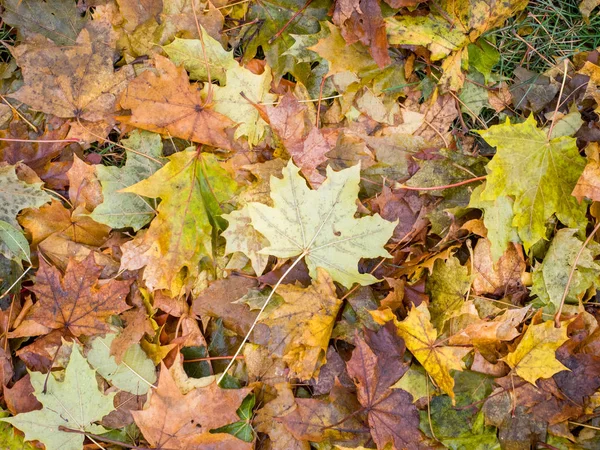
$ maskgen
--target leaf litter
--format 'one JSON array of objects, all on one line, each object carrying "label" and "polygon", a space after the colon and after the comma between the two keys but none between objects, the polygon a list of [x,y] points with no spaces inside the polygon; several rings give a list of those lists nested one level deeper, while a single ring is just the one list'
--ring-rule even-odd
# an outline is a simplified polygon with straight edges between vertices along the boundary
[{"label": "leaf litter", "polygon": [[[545,1],[293,0],[246,1],[162,0],[130,1],[7,0],[1,13],[0,100],[0,447],[10,450],[36,448],[77,450],[99,448],[223,450],[256,449],[588,449],[600,447],[600,335],[597,290],[600,283],[598,112],[600,107],[598,52],[586,35],[597,19],[594,2],[550,4]],[[553,13],[567,19],[581,46],[567,49],[564,39],[548,33]],[[535,48],[543,39],[557,44],[553,56]]]}]

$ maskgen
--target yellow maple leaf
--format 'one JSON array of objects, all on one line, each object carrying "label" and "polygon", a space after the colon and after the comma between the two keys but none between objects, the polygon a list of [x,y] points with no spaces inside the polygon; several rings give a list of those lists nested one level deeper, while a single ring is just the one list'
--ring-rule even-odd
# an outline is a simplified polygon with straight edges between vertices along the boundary
[{"label": "yellow maple leaf", "polygon": [[555,328],[553,321],[548,321],[538,324],[529,326],[522,339],[515,350],[507,355],[504,360],[521,378],[533,384],[540,378],[549,378],[562,370],[570,370],[557,360],[555,354],[556,350],[568,339],[567,332],[567,322],[563,323],[560,328]]},{"label": "yellow maple leaf", "polygon": [[325,270],[317,268],[317,278],[312,285],[306,288],[293,285],[281,285],[277,292],[283,299],[283,303],[270,310],[260,322],[270,327],[270,334],[268,349],[284,359],[295,376],[304,380],[310,379],[321,365],[325,363],[325,355],[339,308],[342,302],[337,298],[334,284],[331,277]]},{"label": "yellow maple leaf", "polygon": [[436,342],[438,335],[430,320],[430,315],[425,303],[417,307],[413,307],[406,318],[401,322],[397,320],[393,312],[388,307],[384,310],[372,311],[371,314],[376,322],[380,324],[393,320],[397,330],[397,334],[404,339],[407,348],[421,364],[439,387],[450,396],[454,405],[455,397],[453,390],[454,380],[450,372],[455,369],[461,371],[464,367],[462,359],[472,348],[445,346]]}]

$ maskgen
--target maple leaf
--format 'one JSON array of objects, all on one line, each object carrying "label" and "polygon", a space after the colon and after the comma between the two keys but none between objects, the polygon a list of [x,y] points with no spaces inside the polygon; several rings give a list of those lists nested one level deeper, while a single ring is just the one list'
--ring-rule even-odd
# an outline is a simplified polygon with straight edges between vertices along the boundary
[{"label": "maple leaf", "polygon": [[69,262],[64,277],[56,268],[49,265],[42,259],[37,273],[36,282],[31,290],[38,296],[38,300],[29,313],[28,318],[46,327],[53,329],[68,329],[74,336],[102,334],[111,330],[106,321],[111,315],[118,314],[130,308],[125,302],[132,280],[112,280],[99,286],[98,277],[103,269],[94,262],[93,252],[87,258],[80,263],[73,260]]},{"label": "maple leaf", "polygon": [[133,193],[119,192],[120,190],[128,187],[149,177],[162,166],[162,143],[159,135],[144,131],[135,130],[128,139],[124,139],[120,142],[126,147],[127,160],[124,167],[120,168],[115,167],[97,166],[98,178],[102,186],[103,202],[95,208],[91,215],[94,220],[116,229],[130,227],[137,231],[153,219],[155,215],[156,202]]},{"label": "maple leaf", "polygon": [[226,130],[234,126],[233,122],[225,116],[217,112],[203,101],[197,87],[189,83],[188,75],[183,67],[177,67],[167,58],[158,55],[154,56],[154,65],[157,73],[149,70],[144,72],[129,83],[120,99],[120,106],[124,109],[131,109],[131,116],[119,116],[118,120],[139,128],[225,149],[231,149],[231,143],[226,134]]},{"label": "maple leaf", "polygon": [[533,384],[540,378],[549,378],[561,371],[569,369],[556,359],[556,351],[562,344],[568,340],[567,331],[567,323],[562,323],[560,328],[556,328],[553,321],[548,321],[537,324],[533,324],[529,326],[515,350],[507,355],[503,360],[523,379]]},{"label": "maple leaf", "polygon": [[253,202],[244,207],[252,219],[252,226],[268,240],[270,244],[260,252],[285,259],[304,254],[312,279],[317,279],[317,267],[323,268],[331,275],[332,279],[348,287],[357,282],[363,285],[375,283],[377,279],[372,275],[358,273],[357,268],[359,258],[389,257],[389,253],[383,247],[392,234],[397,222],[387,222],[378,215],[355,219],[354,214],[356,210],[355,201],[357,197],[360,169],[359,165],[337,172],[328,167],[326,181],[316,190],[309,190],[305,181],[299,174],[299,170],[291,160],[283,171],[283,179],[271,177],[271,195],[275,207]]},{"label": "maple leaf", "polygon": [[442,65],[444,72],[440,82],[451,85],[454,90],[460,88],[464,79],[461,70],[463,50],[469,43],[474,42],[485,32],[502,24],[507,19],[523,9],[527,6],[528,0],[517,0],[509,2],[494,0],[487,2],[482,2],[478,0],[442,0],[426,16],[422,15],[417,16],[407,15],[394,16],[386,19],[386,26],[390,45],[421,45],[427,47],[431,52],[431,60],[436,61],[451,55]]},{"label": "maple leaf", "polygon": [[[129,65],[115,72],[113,68],[113,49],[104,42],[110,32],[107,28],[109,24],[100,23],[96,28],[82,30],[75,44],[64,47],[60,47],[51,43],[31,44],[23,44],[14,48],[12,52],[22,72],[25,83],[19,90],[9,96],[28,105],[34,109],[63,118],[76,118],[94,122],[110,120],[118,96],[134,72]],[[38,70],[42,66],[46,70]]]},{"label": "maple leaf", "polygon": [[527,250],[538,241],[546,236],[546,222],[554,213],[561,222],[575,229],[585,222],[586,204],[580,205],[571,194],[585,165],[584,158],[580,156],[575,139],[571,137],[563,137],[548,139],[545,132],[537,127],[534,118],[531,114],[524,123],[511,124],[509,118],[504,124],[492,126],[487,130],[477,132],[490,144],[496,147],[498,151],[487,166],[488,174],[485,188],[480,195],[481,200],[494,200],[501,196],[512,196],[514,200],[512,225],[517,228],[519,235]]},{"label": "maple leaf", "polygon": [[[198,439],[206,439],[209,431],[238,421],[236,411],[251,389],[221,389],[213,382],[207,387],[194,389],[184,395],[176,384],[171,374],[163,364],[161,370],[157,389],[152,390],[148,401],[143,411],[132,411],[133,418],[146,439],[152,446],[166,450],[169,449],[196,448],[189,444],[198,443]],[[232,448],[235,442],[244,445],[242,441],[230,435],[216,436],[220,439],[231,440]]]},{"label": "maple leaf", "polygon": [[18,178],[15,170],[16,166],[0,166],[0,219],[15,227],[19,227],[15,217],[22,209],[41,206],[51,200],[51,197],[41,189],[43,183],[29,183],[22,181]]},{"label": "maple leaf", "polygon": [[335,287],[330,276],[323,269],[317,269],[317,278],[312,285],[305,289],[294,285],[281,285],[277,292],[283,299],[283,303],[274,305],[262,315],[260,322],[268,326],[270,330],[268,347],[271,352],[283,358],[288,365],[292,375],[304,380],[310,379],[325,361],[325,356],[330,337],[341,302],[336,296]]},{"label": "maple leaf", "polygon": [[433,272],[429,277],[427,283],[427,290],[431,298],[430,311],[433,317],[432,322],[441,333],[445,323],[455,313],[460,310],[465,301],[465,297],[471,284],[471,278],[468,273],[468,268],[460,265],[460,261],[453,256],[444,261],[437,260],[434,265]]},{"label": "maple leaf", "polygon": [[94,221],[89,215],[85,208],[80,207],[73,211],[66,209],[59,200],[52,199],[50,204],[46,204],[36,209],[31,208],[24,211],[19,218],[19,223],[32,235],[32,246],[34,248],[47,239],[54,236],[59,236],[64,237],[73,242],[93,246],[99,246],[105,242],[111,229]]},{"label": "maple leaf", "polygon": [[407,348],[421,364],[440,388],[454,400],[454,380],[450,373],[451,370],[463,370],[464,365],[461,359],[472,350],[471,349],[458,347],[446,346],[436,343],[438,333],[431,324],[429,312],[424,303],[412,308],[404,321],[398,321],[390,309],[372,311],[371,313],[376,322],[383,324],[392,320],[396,327],[397,334],[404,339]]},{"label": "maple leaf", "polygon": [[221,44],[209,35],[204,28],[201,27],[204,45],[204,51],[200,39],[181,39],[176,37],[173,42],[162,47],[172,61],[177,65],[183,64],[185,68],[189,73],[191,79],[196,80],[208,81],[208,70],[210,70],[211,79],[219,81],[222,85],[226,84],[228,71],[240,66],[233,58],[233,52],[224,50]]},{"label": "maple leaf", "polygon": [[277,97],[269,92],[272,79],[271,71],[267,66],[262,74],[258,75],[243,67],[238,65],[227,69],[226,74],[226,85],[222,87],[213,86],[214,90],[214,110],[230,118],[234,122],[239,124],[235,131],[234,138],[238,139],[242,136],[247,136],[249,144],[253,146],[258,144],[264,133],[265,123],[254,104],[274,102]]},{"label": "maple leaf", "polygon": [[76,43],[77,36],[88,20],[88,16],[79,14],[76,5],[67,0],[50,0],[46,1],[28,0],[7,0],[3,5],[5,9],[2,14],[3,21],[12,26],[16,26],[20,36],[29,39],[34,39],[36,34],[40,34],[52,40],[58,45],[72,45]]},{"label": "maple leaf", "polygon": [[269,245],[269,241],[251,226],[251,218],[247,209],[243,209],[230,212],[232,213],[221,216],[230,223],[222,235],[226,240],[225,254],[240,252],[245,254],[251,261],[252,267],[258,276],[262,275],[268,263],[268,255],[261,254],[261,250]]},{"label": "maple leaf", "polygon": [[[60,381],[52,374],[47,375],[39,372],[30,372],[31,382],[35,390],[34,396],[44,405],[42,409],[21,414],[8,418],[1,418],[0,420],[9,423],[24,432],[26,440],[37,440],[43,443],[47,450],[82,450],[86,432],[97,434],[107,431],[102,427],[93,424],[114,410],[113,399],[116,393],[104,394],[99,391],[94,370],[90,368],[80,351],[79,346],[76,344],[72,346],[71,356],[64,372],[64,379]],[[65,432],[61,428],[78,431],[80,433]]]},{"label": "maple leaf", "polygon": [[330,146],[320,130],[313,125],[308,116],[308,108],[300,103],[292,94],[287,93],[276,107],[267,107],[267,113],[271,127],[282,141],[285,148],[299,167],[310,183],[312,187],[317,188],[325,178],[316,170],[319,165],[327,160],[326,154],[332,150]]},{"label": "maple leaf", "polygon": [[178,294],[183,281],[180,277],[182,270],[186,267],[188,277],[196,277],[199,273],[199,263],[203,256],[212,256],[212,234],[213,222],[221,213],[221,204],[231,199],[236,189],[237,185],[222,168],[214,155],[187,150],[169,156],[169,162],[150,177],[121,191],[152,198],[161,198],[161,202],[157,209],[157,215],[152,221],[148,230],[122,246],[123,254],[120,267],[129,270],[136,270],[145,266],[144,277],[146,284],[151,290],[168,289],[173,295]]},{"label": "maple leaf", "polygon": [[373,58],[380,68],[387,66],[391,61],[388,51],[388,44],[385,24],[382,15],[381,8],[377,0],[339,0],[335,2],[332,20],[334,24],[340,26],[342,35],[349,45],[359,41],[370,48],[370,52]]},{"label": "maple leaf", "polygon": [[321,39],[314,45],[307,49],[315,52],[329,63],[329,69],[328,74],[332,75],[338,73],[349,72],[358,75],[377,70],[377,66],[364,46],[358,42],[351,45],[347,45],[339,29],[329,22],[325,22],[329,30],[328,36]]},{"label": "maple leaf", "polygon": [[[531,291],[531,295],[537,295],[542,304],[550,307],[550,312],[554,312],[559,306],[568,282],[569,290],[565,299],[566,303],[578,303],[586,291],[600,282],[600,265],[595,261],[595,257],[600,253],[600,248],[597,243],[591,243],[582,249],[583,243],[574,235],[578,230],[570,229],[561,229],[555,235],[543,261],[533,272],[533,285]],[[577,266],[572,276],[570,276],[571,269],[576,262]]]},{"label": "maple leaf", "polygon": [[357,335],[355,341],[356,347],[352,353],[352,358],[347,362],[348,373],[355,381],[358,393],[358,400],[367,411],[372,436],[378,448],[383,448],[391,442],[395,448],[417,449],[425,448],[421,442],[423,438],[419,430],[419,414],[408,393],[400,389],[389,389],[392,385],[402,377],[408,368],[403,359],[405,347],[403,341],[396,335],[394,326],[391,322],[376,333],[365,330],[368,342]]},{"label": "maple leaf", "polygon": [[504,253],[510,242],[519,242],[519,236],[517,230],[513,225],[514,214],[513,211],[514,201],[511,197],[505,196],[499,196],[491,200],[482,200],[481,195],[485,187],[485,183],[472,190],[469,207],[480,209],[484,211],[483,221],[487,230],[487,237],[490,241],[492,258],[494,262],[498,261]]},{"label": "maple leaf", "polygon": [[22,231],[16,228],[4,221],[0,220],[0,254],[4,255],[6,258],[14,260],[21,266],[21,260],[30,261],[30,251],[29,244]]},{"label": "maple leaf", "polygon": [[154,364],[144,352],[139,344],[134,344],[125,349],[121,362],[118,365],[115,359],[110,353],[111,346],[118,334],[113,332],[103,337],[97,337],[92,340],[90,349],[87,355],[87,359],[91,366],[95,368],[101,376],[114,386],[121,390],[138,395],[142,395],[146,394],[157,378]]}]

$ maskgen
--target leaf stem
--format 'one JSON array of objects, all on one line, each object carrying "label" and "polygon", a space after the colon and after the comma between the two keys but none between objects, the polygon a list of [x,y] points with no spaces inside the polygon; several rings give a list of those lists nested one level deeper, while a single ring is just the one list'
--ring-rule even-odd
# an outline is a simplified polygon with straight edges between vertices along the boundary
[{"label": "leaf stem", "polygon": [[246,334],[242,342],[233,356],[230,362],[218,380],[216,385],[220,384],[227,372],[232,366],[240,354],[249,337],[253,331],[267,306],[281,283],[293,269],[302,259],[308,252],[305,250],[296,258],[290,266],[279,279],[275,285],[259,311],[254,321],[249,330]]},{"label": "leaf stem", "polygon": [[460,186],[471,183],[483,180],[487,178],[487,175],[471,178],[463,181],[451,184],[439,186],[425,187],[417,187],[407,186],[403,184],[398,183],[393,186],[393,189],[399,189],[417,191],[431,191],[447,189]]}]

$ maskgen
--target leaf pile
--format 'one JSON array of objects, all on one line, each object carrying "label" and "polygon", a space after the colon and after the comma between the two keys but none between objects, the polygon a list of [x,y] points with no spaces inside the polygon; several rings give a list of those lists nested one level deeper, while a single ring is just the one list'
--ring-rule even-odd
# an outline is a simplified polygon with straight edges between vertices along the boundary
[{"label": "leaf pile", "polygon": [[[589,449],[600,448],[600,311],[596,293],[600,283],[600,67],[598,50],[584,47],[555,59],[529,47],[517,66],[507,69],[506,40],[525,41],[541,30],[527,24],[544,0],[277,0],[5,0],[1,15],[0,88],[0,448],[9,450],[43,448],[50,450],[115,449],[270,450]],[[592,24],[597,1],[584,1],[570,16]]]}]

